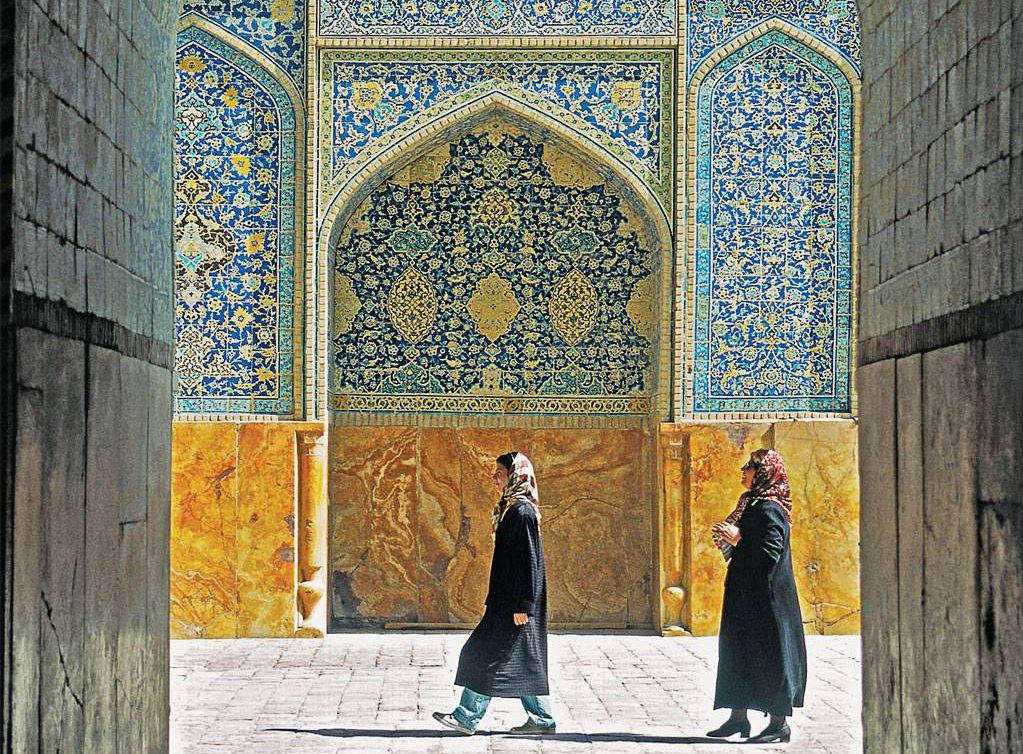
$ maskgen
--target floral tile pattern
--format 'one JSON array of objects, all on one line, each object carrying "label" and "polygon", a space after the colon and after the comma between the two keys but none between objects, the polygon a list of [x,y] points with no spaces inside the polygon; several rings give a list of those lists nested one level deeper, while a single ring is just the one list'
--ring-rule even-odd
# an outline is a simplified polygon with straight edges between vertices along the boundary
[{"label": "floral tile pattern", "polygon": [[540,36],[578,36],[673,35],[675,31],[676,9],[674,0],[607,0],[603,2],[588,0],[541,0],[529,3],[518,3],[507,0],[402,0],[319,0],[319,35],[324,36],[398,36],[409,37],[495,35]]},{"label": "floral tile pattern", "polygon": [[266,56],[277,65],[292,79],[299,91],[303,91],[305,80],[306,24],[306,0],[186,0],[183,4],[183,15],[193,14],[222,28],[225,32],[242,40]]},{"label": "floral tile pattern", "polygon": [[338,414],[453,413],[536,415],[556,414],[645,416],[650,409],[654,256],[631,229],[621,200],[602,185],[561,185],[552,175],[547,148],[525,135],[503,134],[499,124],[450,144],[450,157],[434,181],[404,184],[388,181],[374,191],[336,248],[330,384],[332,407]]},{"label": "floral tile pattern", "polygon": [[698,85],[696,135],[696,215],[692,401],[694,412],[847,412],[851,411],[852,227],[853,104],[851,86],[843,73],[829,60],[780,31],[768,32],[726,57]]},{"label": "floral tile pattern", "polygon": [[671,172],[671,119],[673,54],[661,51],[630,52],[616,51],[588,52],[365,52],[329,50],[320,53],[321,157],[322,193],[327,195],[362,165],[371,160],[380,144],[414,122],[427,122],[439,112],[493,90],[517,93],[530,100],[530,105],[570,128],[575,124],[590,130],[603,148],[626,163],[668,207]]},{"label": "floral tile pattern", "polygon": [[860,61],[860,24],[856,0],[689,0],[687,7],[687,68],[691,79],[701,65],[714,51],[747,31],[771,18],[780,19],[812,35],[828,47],[838,51],[858,72]]},{"label": "floral tile pattern", "polygon": [[285,90],[267,71],[234,48],[195,26],[180,31],[176,65],[175,198],[175,251],[176,327],[175,410],[180,413],[245,413],[287,415],[294,414],[294,278],[296,199],[296,119]]}]

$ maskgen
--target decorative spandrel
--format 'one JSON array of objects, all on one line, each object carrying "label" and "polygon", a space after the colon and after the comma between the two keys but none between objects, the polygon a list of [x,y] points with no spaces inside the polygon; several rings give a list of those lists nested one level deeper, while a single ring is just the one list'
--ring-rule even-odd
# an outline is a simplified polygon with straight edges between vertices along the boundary
[{"label": "decorative spandrel", "polygon": [[191,26],[180,33],[176,67],[175,196],[175,275],[176,307],[175,410],[180,413],[243,413],[289,415],[294,414],[293,383],[294,227],[295,219],[295,116],[281,87],[266,71],[226,44]]},{"label": "decorative spandrel", "polygon": [[[593,143],[622,162],[667,208],[671,205],[672,165],[671,125],[675,60],[671,50],[468,50],[367,50],[323,49],[319,54],[319,104],[320,194],[325,201],[373,163],[384,150],[395,148],[402,140],[451,110],[471,105],[490,93],[501,92],[519,101],[523,107],[557,123],[559,129],[577,134],[580,142]],[[496,194],[480,207],[482,221],[499,218],[502,208]],[[497,151],[483,170],[488,177],[502,174],[504,155]]]},{"label": "decorative spandrel", "polygon": [[545,145],[501,126],[486,126],[450,145],[449,158],[434,181],[404,183],[392,178],[375,190],[342,234],[335,255],[335,278],[330,387],[333,409],[339,414],[377,414],[379,422],[396,413],[585,417],[594,421],[646,416],[650,407],[652,343],[650,288],[655,258],[643,239],[630,229],[631,211],[593,172],[594,183],[563,186],[552,176]]},{"label": "decorative spandrel", "polygon": [[182,4],[182,16],[190,14],[210,22],[221,28],[228,34],[246,42],[281,68],[300,90],[305,86],[305,56],[307,35],[305,25],[307,9],[306,0],[186,0]]},{"label": "decorative spandrel", "polygon": [[781,32],[769,32],[726,58],[699,84],[697,117],[696,242],[694,292],[693,408],[697,412],[846,412],[850,411],[852,148],[852,104],[850,83],[833,63]]},{"label": "decorative spandrel", "polygon": [[860,22],[856,0],[687,0],[687,66],[690,78],[697,72],[703,62],[717,49],[769,19],[778,19],[816,38],[825,46],[835,50],[858,71],[860,63]]}]

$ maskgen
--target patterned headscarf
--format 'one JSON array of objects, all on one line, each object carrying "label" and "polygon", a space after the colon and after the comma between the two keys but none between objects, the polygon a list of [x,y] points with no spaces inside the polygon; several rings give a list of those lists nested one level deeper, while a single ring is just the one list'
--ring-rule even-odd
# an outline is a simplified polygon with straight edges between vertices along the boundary
[{"label": "patterned headscarf", "polygon": [[539,506],[539,495],[534,468],[526,455],[520,452],[512,452],[513,461],[509,476],[499,502],[495,508],[492,520],[493,531],[495,532],[501,520],[508,509],[514,505],[521,503],[528,503],[534,509],[538,523],[541,517]]},{"label": "patterned headscarf", "polygon": [[[782,457],[776,450],[760,449],[752,453],[750,459],[742,468],[754,468],[754,473],[751,488],[740,496],[734,510],[724,519],[725,523],[734,525],[741,517],[748,504],[756,500],[766,500],[774,503],[783,509],[791,526],[792,523],[792,503],[790,497],[790,486]],[[727,560],[731,555],[731,547],[718,533],[713,533],[712,538]]]}]

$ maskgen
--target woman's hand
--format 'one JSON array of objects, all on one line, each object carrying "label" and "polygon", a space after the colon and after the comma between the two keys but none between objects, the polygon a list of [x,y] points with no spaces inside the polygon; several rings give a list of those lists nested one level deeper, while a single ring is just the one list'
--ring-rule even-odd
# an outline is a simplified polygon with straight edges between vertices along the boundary
[{"label": "woman's hand", "polygon": [[527,613],[513,613],[513,621],[516,626],[523,626],[528,623],[529,617]]},{"label": "woman's hand", "polygon": [[712,531],[718,534],[733,547],[737,545],[741,538],[741,533],[738,527],[733,524],[729,524],[724,522],[719,522],[712,527]]}]

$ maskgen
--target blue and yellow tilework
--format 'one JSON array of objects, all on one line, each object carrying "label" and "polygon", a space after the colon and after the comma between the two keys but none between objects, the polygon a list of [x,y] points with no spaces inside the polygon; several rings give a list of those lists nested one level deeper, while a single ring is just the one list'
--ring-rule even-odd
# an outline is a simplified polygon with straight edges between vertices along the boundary
[{"label": "blue and yellow tilework", "polygon": [[176,65],[175,202],[175,269],[176,313],[175,410],[180,414],[260,414],[289,416],[295,414],[294,365],[296,174],[296,115],[287,92],[267,70],[236,48],[192,25],[180,31]]},{"label": "blue and yellow tilework", "polygon": [[652,346],[656,300],[653,253],[633,228],[624,202],[584,168],[570,186],[555,179],[550,165],[567,161],[550,147],[496,123],[439,149],[447,154],[432,180],[405,182],[388,181],[377,188],[351,220],[336,249],[334,264],[330,393],[336,421],[350,421],[352,416],[411,419],[413,415],[484,415],[513,421],[527,417],[645,418],[650,409]]},{"label": "blue and yellow tilework", "polygon": [[476,100],[491,91],[504,91],[569,128],[586,129],[604,150],[622,160],[668,207],[672,172],[670,135],[674,56],[670,51],[536,52],[351,51],[326,49],[320,56],[320,150],[322,195],[331,193],[393,139],[405,134],[417,123],[427,124],[454,107]]},{"label": "blue and yellow tilework", "polygon": [[726,56],[696,84],[694,289],[690,292],[693,315],[692,407],[694,413],[847,413],[851,411],[853,102],[852,84],[834,62],[782,31],[771,30]]},{"label": "blue and yellow tilework", "polygon": [[686,17],[687,33],[686,37],[687,63],[690,78],[696,74],[702,63],[716,51],[741,35],[771,19],[778,19],[810,35],[843,57],[858,71],[860,58],[860,24],[856,0],[688,0]]},{"label": "blue and yellow tilework", "polygon": [[301,92],[305,82],[305,58],[307,39],[305,17],[307,11],[305,0],[186,0],[183,4],[183,19],[199,18],[223,30],[225,34],[243,41],[280,67]]},{"label": "blue and yellow tilework", "polygon": [[573,37],[584,36],[671,35],[675,34],[676,8],[674,0],[537,0],[529,2],[515,2],[511,0],[383,0],[319,0],[318,29],[321,36],[421,37],[442,36],[550,36]]}]

